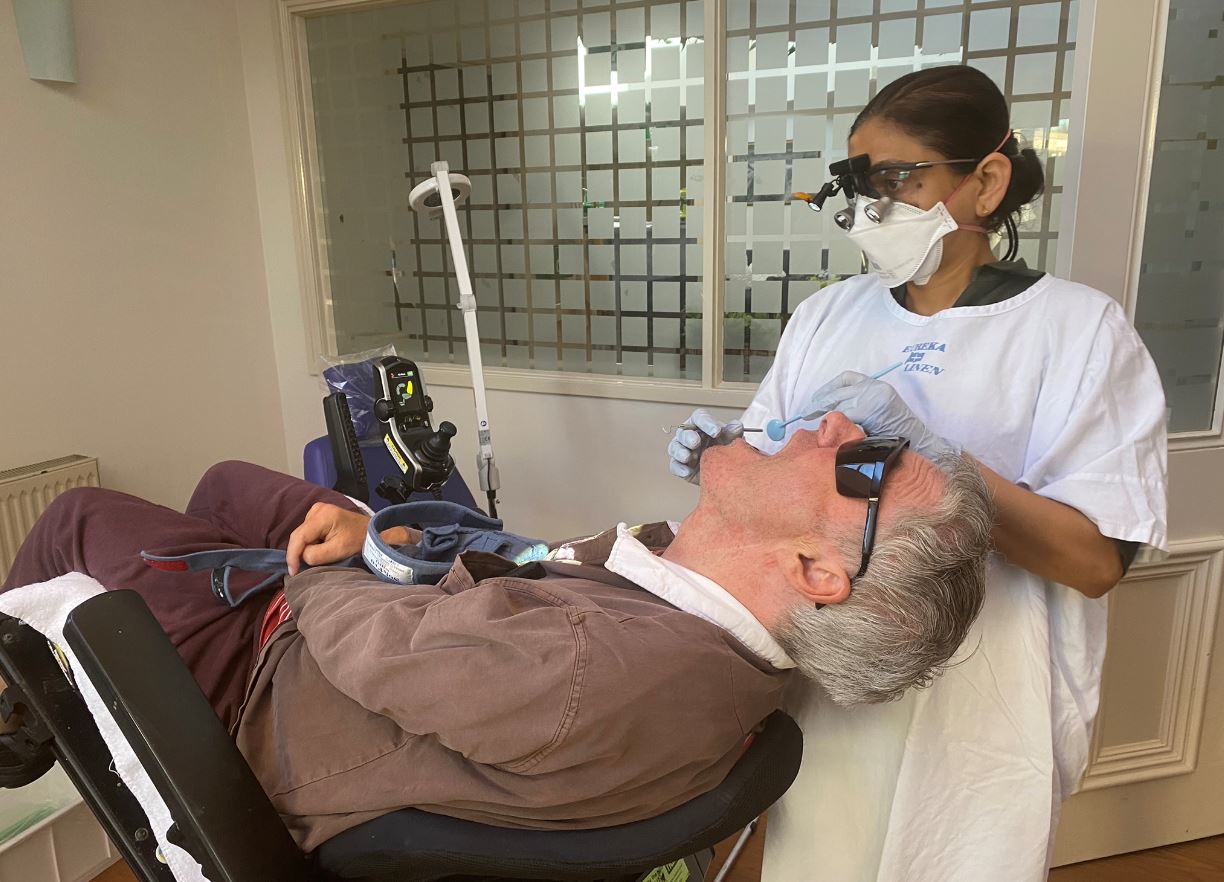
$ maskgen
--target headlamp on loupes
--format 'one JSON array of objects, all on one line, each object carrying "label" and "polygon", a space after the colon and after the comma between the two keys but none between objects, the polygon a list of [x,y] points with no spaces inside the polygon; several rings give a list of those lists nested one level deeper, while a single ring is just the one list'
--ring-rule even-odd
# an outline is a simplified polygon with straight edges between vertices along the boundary
[{"label": "headlamp on loupes", "polygon": [[[854,200],[860,197],[871,200],[864,206],[863,214],[874,223],[879,223],[886,217],[895,198],[905,199],[907,184],[914,172],[934,166],[976,164],[978,159],[951,159],[914,162],[886,162],[873,167],[868,154],[860,154],[831,164],[828,169],[834,177],[815,194],[796,192],[794,197],[806,202],[812,210],[820,212],[828,198],[840,192],[845,194],[849,207],[838,211],[834,217],[835,224],[848,233],[854,225]],[[996,150],[1012,136],[1010,131]]]},{"label": "headlamp on loupes", "polygon": [[[823,185],[816,194],[798,192],[793,195],[806,203],[811,210],[818,212],[822,210],[827,199],[841,192],[845,195],[849,205],[853,207],[853,201],[858,195],[875,196],[867,180],[871,165],[868,154],[861,154],[831,163],[829,170],[834,177]],[[877,223],[886,215],[889,201],[888,197],[877,198],[865,210],[865,214]],[[853,227],[854,215],[852,208],[840,209],[834,216],[835,223],[842,229],[847,231]]]}]

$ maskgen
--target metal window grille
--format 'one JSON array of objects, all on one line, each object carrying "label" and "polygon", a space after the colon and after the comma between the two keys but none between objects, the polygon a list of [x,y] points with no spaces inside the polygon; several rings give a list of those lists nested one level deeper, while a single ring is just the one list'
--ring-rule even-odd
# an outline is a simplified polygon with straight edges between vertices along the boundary
[{"label": "metal window grille", "polygon": [[410,186],[428,176],[430,163],[440,158],[472,178],[472,199],[461,215],[474,283],[485,363],[509,367],[701,379],[701,208],[691,194],[700,193],[703,161],[703,15],[701,2],[565,0],[439,0],[321,16],[307,22],[336,332],[340,348],[362,349],[394,338],[423,361],[467,363],[442,226],[416,217],[406,205]]}]

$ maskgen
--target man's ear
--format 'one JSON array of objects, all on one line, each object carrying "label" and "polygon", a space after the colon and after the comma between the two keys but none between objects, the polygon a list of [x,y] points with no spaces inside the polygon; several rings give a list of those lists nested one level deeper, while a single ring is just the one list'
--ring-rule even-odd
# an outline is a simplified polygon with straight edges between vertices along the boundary
[{"label": "man's ear", "polygon": [[783,563],[782,570],[791,590],[813,603],[832,604],[844,602],[850,595],[850,578],[839,555],[833,549],[813,544],[809,546],[791,549]]}]

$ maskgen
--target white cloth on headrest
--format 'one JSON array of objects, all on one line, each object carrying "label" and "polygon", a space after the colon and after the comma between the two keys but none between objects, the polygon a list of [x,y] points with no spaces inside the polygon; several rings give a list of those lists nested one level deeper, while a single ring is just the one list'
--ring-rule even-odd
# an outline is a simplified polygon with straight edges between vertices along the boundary
[{"label": "white cloth on headrest", "polygon": [[173,822],[168,808],[95,688],[85,675],[74,653],[65,640],[63,630],[70,612],[84,601],[105,591],[102,585],[90,577],[79,573],[70,573],[45,582],[20,587],[0,595],[0,612],[19,619],[45,636],[61,650],[71,667],[76,684],[114,760],[114,767],[120,778],[134,795],[144,810],[161,850],[177,882],[207,882],[200,866],[186,851],[166,841],[166,833]]}]

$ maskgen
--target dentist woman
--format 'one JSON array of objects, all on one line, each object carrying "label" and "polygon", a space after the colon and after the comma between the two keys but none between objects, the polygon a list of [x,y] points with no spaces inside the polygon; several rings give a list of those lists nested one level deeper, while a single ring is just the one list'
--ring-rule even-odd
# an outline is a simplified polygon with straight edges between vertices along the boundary
[{"label": "dentist woman", "polygon": [[[775,361],[741,420],[723,425],[703,411],[695,412],[669,445],[672,472],[696,483],[702,449],[737,438],[744,428],[815,411],[840,411],[870,434],[897,434],[930,459],[962,451],[972,455],[996,498],[995,555],[983,612],[950,668],[930,686],[890,704],[841,709],[812,688],[801,688],[790,705],[805,734],[801,777],[770,814],[764,871],[765,882],[982,882],[1036,882],[1045,878],[1061,801],[1076,787],[1086,765],[1106,639],[1105,594],[1121,579],[1140,544],[1166,545],[1166,447],[1164,395],[1153,361],[1116,301],[1100,292],[994,256],[988,236],[1002,230],[1014,257],[1015,220],[1042,191],[1043,173],[1036,153],[1017,144],[1003,95],[986,75],[967,66],[922,69],[888,85],[861,111],[850,131],[848,156],[837,181],[853,199],[838,223],[866,256],[872,271],[826,287],[798,306],[780,341]],[[847,579],[845,604],[828,604],[820,614],[834,616],[854,602],[853,580]],[[784,446],[758,433],[750,439],[768,454]],[[798,421],[788,431],[816,428],[817,423]],[[882,379],[868,377],[900,362]]]}]

